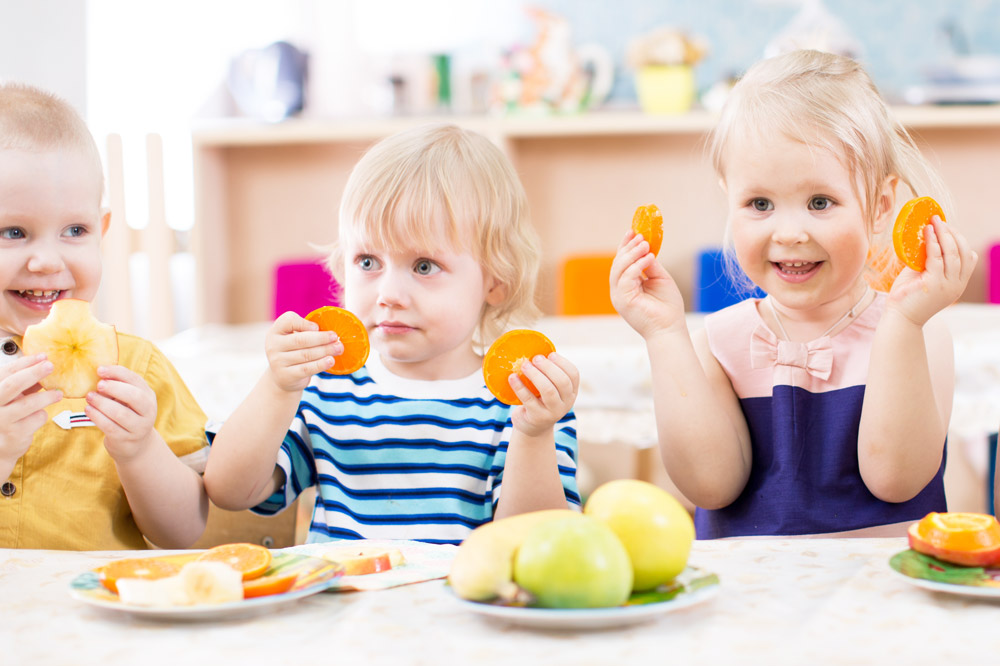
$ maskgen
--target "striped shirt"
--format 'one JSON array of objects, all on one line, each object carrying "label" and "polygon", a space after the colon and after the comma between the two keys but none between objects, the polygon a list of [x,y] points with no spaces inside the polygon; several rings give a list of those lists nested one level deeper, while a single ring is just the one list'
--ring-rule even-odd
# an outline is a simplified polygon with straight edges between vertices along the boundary
[{"label": "striped shirt", "polygon": [[[458,380],[427,381],[406,379],[391,374],[373,353],[365,367],[350,375],[340,376],[323,373],[312,377],[279,452],[278,464],[286,473],[285,485],[253,511],[271,515],[290,505],[304,489],[316,485],[318,493],[307,540],[311,542],[339,539],[408,539],[436,543],[458,544],[473,528],[491,520],[501,491],[506,450],[512,431],[509,408],[487,391],[480,372]],[[581,504],[575,479],[577,450],[574,414],[570,412],[554,427],[558,469],[567,500],[573,507]]]}]

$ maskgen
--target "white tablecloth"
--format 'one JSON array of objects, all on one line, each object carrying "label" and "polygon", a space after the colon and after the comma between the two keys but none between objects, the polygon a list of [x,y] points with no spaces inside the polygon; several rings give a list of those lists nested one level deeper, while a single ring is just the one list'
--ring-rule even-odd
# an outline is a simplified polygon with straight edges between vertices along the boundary
[{"label": "white tablecloth", "polygon": [[3,641],[0,662],[7,666],[41,666],[50,664],[175,666],[273,664],[451,665],[506,666],[513,664],[641,666],[647,664],[992,664],[1000,660],[1000,606],[997,602],[925,591],[914,586],[888,568],[889,556],[907,547],[901,539],[739,539],[695,543],[690,563],[720,575],[719,594],[707,601],[633,626],[579,631],[531,629],[476,615],[457,601],[442,580],[371,592],[317,594],[261,615],[204,622],[153,621],[96,608],[70,597],[69,584],[78,575],[126,553],[0,550],[0,628]]}]

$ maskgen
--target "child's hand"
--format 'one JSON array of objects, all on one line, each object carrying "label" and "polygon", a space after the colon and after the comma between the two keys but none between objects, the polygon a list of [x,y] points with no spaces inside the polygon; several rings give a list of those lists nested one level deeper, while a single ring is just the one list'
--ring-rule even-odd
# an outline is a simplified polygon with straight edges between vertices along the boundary
[{"label": "child's hand", "polygon": [[99,382],[96,389],[86,396],[87,405],[84,410],[88,417],[105,434],[105,446],[114,460],[119,461],[133,457],[145,451],[155,432],[154,425],[157,413],[157,397],[142,377],[125,367],[116,365],[98,367]]},{"label": "child's hand", "polygon": [[306,387],[313,375],[329,369],[335,365],[335,357],[344,353],[344,346],[334,331],[320,331],[318,325],[303,318],[293,312],[286,312],[277,319],[270,329],[265,339],[265,349],[269,364],[271,377],[277,387],[286,392],[300,391]]},{"label": "child's hand", "polygon": [[49,417],[44,409],[62,399],[61,390],[41,391],[38,382],[53,371],[53,364],[42,354],[20,358],[0,367],[0,475],[5,479],[16,462],[30,447],[35,432],[45,424]]},{"label": "child's hand", "polygon": [[630,230],[618,248],[610,273],[610,292],[613,306],[632,328],[645,338],[660,330],[678,326],[686,328],[683,299],[675,282],[649,250],[649,244]]},{"label": "child's hand", "polygon": [[930,223],[924,227],[927,256],[925,270],[920,273],[906,267],[895,280],[889,294],[889,307],[896,309],[915,325],[922,326],[934,315],[957,300],[964,291],[978,260],[977,254],[972,251],[963,235],[952,225],[943,222],[935,215]]},{"label": "child's hand", "polygon": [[555,424],[572,409],[578,392],[579,382],[579,372],[571,362],[553,351],[548,357],[539,355],[521,365],[521,371],[540,393],[538,397],[528,388],[516,373],[510,374],[508,381],[518,398],[522,401],[522,405],[514,407],[511,413],[513,427],[527,436],[537,436],[551,431]]}]

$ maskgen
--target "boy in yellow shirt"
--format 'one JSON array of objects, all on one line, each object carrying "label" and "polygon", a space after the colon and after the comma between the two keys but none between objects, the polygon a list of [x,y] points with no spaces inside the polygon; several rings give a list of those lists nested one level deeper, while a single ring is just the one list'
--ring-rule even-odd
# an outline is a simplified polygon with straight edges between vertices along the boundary
[{"label": "boy in yellow shirt", "polygon": [[97,550],[147,547],[146,540],[165,548],[189,547],[204,531],[208,504],[199,470],[206,456],[205,416],[169,361],[147,340],[119,333],[119,365],[99,368],[99,387],[84,398],[64,399],[59,390],[39,390],[38,382],[54,369],[44,355],[26,356],[18,346],[26,327],[42,320],[57,299],[71,298],[93,301],[101,278],[101,241],[110,221],[110,212],[102,209],[103,171],[97,147],[83,120],[67,103],[41,90],[17,84],[0,84],[0,478],[0,547]]}]

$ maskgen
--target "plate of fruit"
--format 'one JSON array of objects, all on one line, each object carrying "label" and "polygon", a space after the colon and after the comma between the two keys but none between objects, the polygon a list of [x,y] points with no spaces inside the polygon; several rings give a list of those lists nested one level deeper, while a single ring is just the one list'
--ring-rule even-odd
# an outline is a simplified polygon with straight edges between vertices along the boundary
[{"label": "plate of fruit", "polygon": [[908,528],[909,549],[896,554],[889,559],[890,568],[911,584],[931,591],[968,596],[995,598],[1000,599],[1000,524],[995,517],[987,514],[959,512],[943,513],[932,512]]},{"label": "plate of fruit", "polygon": [[252,613],[297,600],[328,589],[344,571],[343,565],[325,559],[287,552],[274,552],[257,544],[239,543],[219,546],[212,549],[151,557],[123,558],[80,574],[70,584],[71,596],[89,605],[155,619],[186,620],[207,620]]},{"label": "plate of fruit", "polygon": [[691,516],[670,494],[655,485],[642,481],[621,479],[604,484],[591,493],[582,513],[569,510],[544,510],[498,519],[477,528],[461,543],[449,572],[448,583],[463,608],[490,618],[541,629],[584,629],[607,628],[647,621],[670,611],[688,607],[713,597],[719,590],[719,576],[687,563],[695,533]]}]

